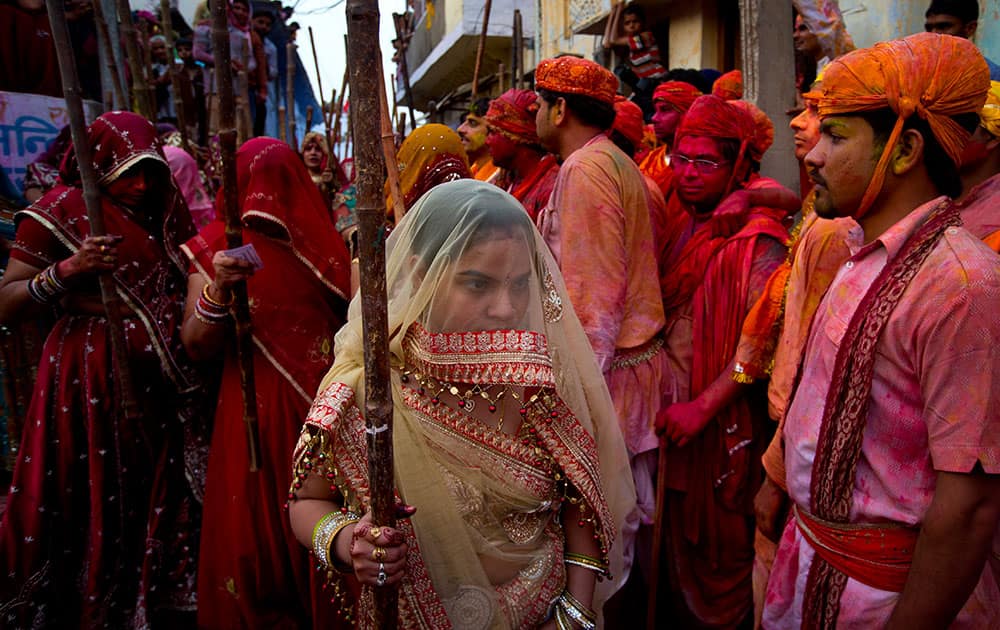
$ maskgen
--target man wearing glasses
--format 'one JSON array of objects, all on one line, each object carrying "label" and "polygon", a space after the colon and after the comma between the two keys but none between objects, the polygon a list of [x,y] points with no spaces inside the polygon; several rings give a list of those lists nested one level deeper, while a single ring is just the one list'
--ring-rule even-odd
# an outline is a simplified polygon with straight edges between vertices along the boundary
[{"label": "man wearing glasses", "polygon": [[745,316],[764,289],[767,280],[786,255],[787,230],[783,227],[784,210],[753,206],[733,236],[717,236],[709,221],[727,197],[753,183],[760,160],[772,141],[755,123],[750,111],[713,96],[701,96],[693,103],[678,129],[671,159],[677,199],[687,212],[673,218],[667,236],[672,273],[661,279],[666,319],[665,338],[671,369],[664,381],[666,407],[658,413],[656,429],[667,437],[665,506],[662,562],[670,579],[661,581],[662,620],[671,619],[682,626],[740,626],[752,615],[753,497],[761,482],[760,457],[767,443],[767,417],[760,391],[732,379],[734,355]]}]

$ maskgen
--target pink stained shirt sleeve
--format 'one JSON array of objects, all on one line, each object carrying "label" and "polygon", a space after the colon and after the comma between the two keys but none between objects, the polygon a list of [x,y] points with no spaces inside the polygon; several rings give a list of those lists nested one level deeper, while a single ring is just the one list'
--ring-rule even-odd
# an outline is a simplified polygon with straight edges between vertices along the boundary
[{"label": "pink stained shirt sleeve", "polygon": [[617,196],[617,185],[602,169],[582,159],[573,165],[573,174],[558,185],[550,205],[559,209],[559,262],[573,306],[588,337],[602,370],[606,372],[610,369],[625,312],[627,285],[627,260],[624,211]]},{"label": "pink stained shirt sleeve", "polygon": [[[928,441],[933,468],[939,472],[970,473],[978,462],[987,474],[1000,474],[1000,258],[991,274],[981,268],[962,267],[957,263],[949,272],[961,289],[928,296],[923,307],[935,314],[932,325],[917,328],[920,352],[917,356]],[[945,237],[962,259],[962,249],[981,246],[980,242],[950,234]]]}]

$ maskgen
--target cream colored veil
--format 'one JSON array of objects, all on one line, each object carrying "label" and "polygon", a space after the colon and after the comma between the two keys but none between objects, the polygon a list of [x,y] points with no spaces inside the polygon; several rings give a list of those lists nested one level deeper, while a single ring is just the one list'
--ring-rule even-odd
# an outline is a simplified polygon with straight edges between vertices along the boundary
[{"label": "cream colored veil", "polygon": [[[626,519],[635,519],[635,493],[627,453],[606,384],[584,332],[572,308],[558,266],[518,200],[493,185],[473,180],[461,180],[438,185],[420,198],[387,240],[387,281],[390,339],[389,344],[394,368],[404,364],[403,338],[414,322],[433,332],[454,331],[463,319],[463,313],[450,313],[445,290],[456,262],[467,248],[487,238],[522,238],[531,258],[527,304],[522,323],[513,327],[545,334],[559,396],[574,414],[580,425],[596,439],[600,479],[616,533],[609,552],[613,578],[599,583],[595,601],[595,611],[624,581],[621,533]],[[433,577],[436,563],[447,565],[453,559],[439,556],[435,536],[448,537],[447,544],[452,546],[453,524],[446,521],[440,503],[419,503],[440,498],[441,487],[426,488],[428,475],[412,472],[426,469],[434,453],[421,451],[411,432],[413,422],[403,404],[398,370],[393,371],[395,469],[397,488],[405,501],[418,507],[413,519],[423,559]],[[343,383],[355,390],[358,407],[363,410],[363,332],[359,295],[350,304],[348,323],[337,334],[334,365],[320,386],[320,393],[332,383]],[[447,585],[435,579],[435,588],[445,601],[461,583],[482,581],[474,567],[449,566]]]}]

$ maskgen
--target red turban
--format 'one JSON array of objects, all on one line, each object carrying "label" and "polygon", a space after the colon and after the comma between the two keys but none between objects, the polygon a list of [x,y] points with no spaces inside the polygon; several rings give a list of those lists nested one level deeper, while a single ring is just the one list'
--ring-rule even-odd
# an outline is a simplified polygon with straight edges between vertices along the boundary
[{"label": "red turban", "polygon": [[856,50],[834,60],[825,69],[822,86],[817,94],[819,114],[823,117],[890,109],[899,116],[854,218],[862,217],[881,191],[892,150],[900,135],[905,121],[914,115],[926,120],[935,137],[949,157],[957,165],[970,134],[951,117],[963,113],[980,113],[990,86],[989,69],[983,57],[974,44],[967,39],[931,33],[919,33],[902,39],[879,43],[871,48]]},{"label": "red turban", "polygon": [[642,146],[644,127],[643,112],[639,106],[619,95],[614,104],[616,115],[612,130],[620,132],[634,146],[637,152]]},{"label": "red turban", "polygon": [[491,101],[484,118],[490,130],[500,133],[517,144],[532,145],[540,145],[540,141],[536,133],[535,114],[538,108],[536,104],[536,95],[532,90],[510,89]]},{"label": "red turban", "polygon": [[744,90],[742,74],[740,70],[733,70],[720,76],[713,85],[713,94],[728,101],[732,101],[742,99]]},{"label": "red turban", "polygon": [[726,194],[732,190],[737,182],[735,177],[747,175],[742,170],[746,157],[753,157],[753,146],[757,140],[757,131],[755,123],[748,109],[738,106],[715,95],[707,95],[698,97],[684,116],[677,130],[674,147],[679,146],[683,138],[689,136],[708,137],[721,140],[732,140],[738,142],[740,147],[734,162],[733,177],[727,189]]},{"label": "red turban", "polygon": [[754,104],[741,100],[731,100],[730,104],[745,110],[749,113],[754,123],[754,132],[748,144],[748,155],[758,163],[762,160],[763,156],[773,143],[774,139],[774,126],[767,114]]},{"label": "red turban", "polygon": [[542,60],[536,68],[535,77],[536,87],[558,93],[567,94],[577,94],[590,97],[612,106],[618,87],[618,80],[612,72],[594,62],[571,56]]},{"label": "red turban", "polygon": [[667,103],[680,112],[686,112],[697,98],[702,95],[700,91],[692,85],[688,83],[680,81],[668,81],[658,85],[653,94],[653,102],[662,101]]}]

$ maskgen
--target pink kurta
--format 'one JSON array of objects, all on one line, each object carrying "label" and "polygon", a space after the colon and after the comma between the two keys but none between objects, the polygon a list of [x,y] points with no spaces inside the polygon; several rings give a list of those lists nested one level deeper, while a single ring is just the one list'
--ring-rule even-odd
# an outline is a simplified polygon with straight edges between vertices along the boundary
[{"label": "pink kurta", "polygon": [[[1000,294],[1000,259],[964,228],[951,227],[945,233],[913,279],[889,319],[877,347],[868,417],[854,483],[851,523],[895,523],[919,527],[933,499],[937,472],[969,473],[979,462],[987,474],[1000,474]],[[798,506],[809,510],[812,468],[824,407],[838,349],[854,310],[880,272],[941,200],[937,199],[914,210],[875,241],[864,246],[861,227],[852,228],[846,241],[852,255],[843,265],[818,309],[809,338],[800,384],[789,408],[784,428],[788,493]],[[791,520],[785,529],[770,578],[763,621],[765,628],[799,628],[805,587],[814,552]],[[900,594],[879,590],[849,579],[841,601],[838,628],[875,628],[885,626]],[[984,628],[1000,626],[1000,590],[988,567],[952,627]]]},{"label": "pink kurta", "polygon": [[972,188],[961,202],[956,202],[956,206],[960,213],[964,227],[977,238],[985,239],[1000,230],[1000,174],[996,174]]},{"label": "pink kurta", "polygon": [[634,162],[601,133],[567,158],[560,169],[548,206],[539,214],[538,227],[560,265],[572,304],[593,348],[608,385],[628,446],[634,452],[656,448],[656,441],[640,443],[630,438],[648,435],[660,404],[660,385],[666,365],[665,353],[657,350],[658,336],[665,324],[645,182]]}]

